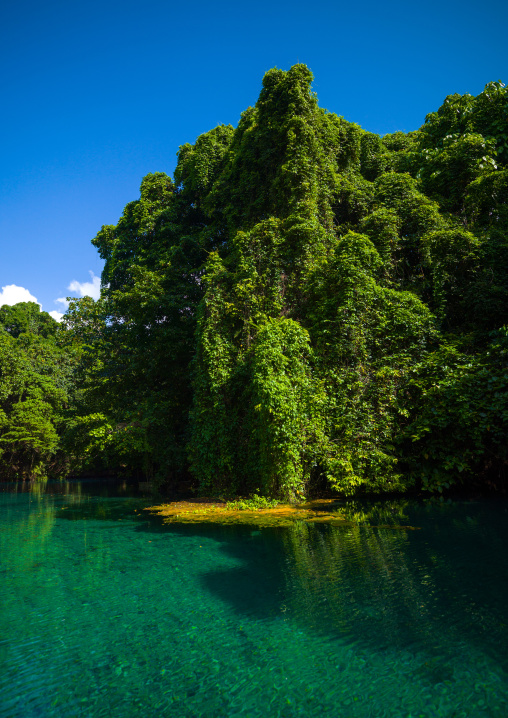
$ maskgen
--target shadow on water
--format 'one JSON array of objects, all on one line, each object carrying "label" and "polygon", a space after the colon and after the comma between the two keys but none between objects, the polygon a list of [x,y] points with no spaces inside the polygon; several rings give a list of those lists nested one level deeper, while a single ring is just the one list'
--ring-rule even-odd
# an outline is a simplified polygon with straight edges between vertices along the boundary
[{"label": "shadow on water", "polygon": [[508,671],[508,605],[507,504],[483,503],[445,506],[414,506],[410,523],[421,525],[422,531],[408,532],[362,525],[352,526],[308,525],[303,522],[287,528],[250,531],[221,532],[221,550],[243,563],[243,567],[205,572],[201,578],[202,585],[241,615],[254,615],[261,619],[276,617],[295,622],[304,630],[347,641],[377,652],[400,650],[425,652],[430,659],[424,670],[430,683],[453,678],[453,672],[448,663],[462,653],[465,660],[470,651],[485,653],[504,671]]}]

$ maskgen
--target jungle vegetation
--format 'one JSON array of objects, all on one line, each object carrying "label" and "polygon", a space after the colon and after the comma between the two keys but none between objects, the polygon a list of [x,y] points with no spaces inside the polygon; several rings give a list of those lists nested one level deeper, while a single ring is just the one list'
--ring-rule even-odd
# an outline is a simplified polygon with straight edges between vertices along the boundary
[{"label": "jungle vegetation", "polygon": [[139,198],[129,203],[115,226],[103,226],[92,241],[105,262],[100,300],[73,299],[61,327],[49,329],[41,315],[30,327],[1,313],[0,463],[27,475],[46,469],[109,468],[143,476],[161,486],[192,485],[202,493],[294,499],[332,489],[344,495],[424,489],[441,492],[455,485],[504,488],[508,455],[508,88],[491,81],[479,96],[451,94],[417,131],[379,136],[320,107],[311,87],[312,73],[301,63],[287,71],[272,69],[265,75],[258,102],[243,113],[237,127],[220,125],[180,148],[173,179],[160,171],[143,178]]},{"label": "jungle vegetation", "polygon": [[73,390],[76,361],[72,352],[57,345],[58,324],[47,312],[41,312],[38,303],[26,302],[11,306],[5,305],[0,308],[0,479],[37,478],[52,473],[59,473],[66,468],[67,463],[58,448],[65,429],[64,412]]}]

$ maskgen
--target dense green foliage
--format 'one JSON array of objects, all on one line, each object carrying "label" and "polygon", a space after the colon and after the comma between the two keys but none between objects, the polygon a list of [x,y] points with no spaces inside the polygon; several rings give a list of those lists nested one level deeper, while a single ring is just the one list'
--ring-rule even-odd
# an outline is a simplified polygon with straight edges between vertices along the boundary
[{"label": "dense green foliage", "polygon": [[41,312],[40,306],[34,302],[22,302],[13,306],[7,305],[0,306],[0,328],[15,338],[18,338],[20,334],[27,334],[36,335],[45,339],[55,337],[57,333],[58,323],[46,312]]},{"label": "dense green foliage", "polygon": [[319,107],[310,85],[313,76],[303,64],[286,71],[273,69],[265,75],[258,103],[244,112],[237,127],[219,126],[180,148],[173,180],[161,172],[144,177],[139,200],[129,203],[116,226],[104,226],[93,241],[105,263],[101,300],[74,300],[65,320],[65,341],[79,353],[78,386],[63,442],[77,463],[98,460],[173,486],[190,481],[202,491],[294,498],[331,488],[341,492],[406,490],[418,486],[440,491],[456,482],[502,485],[507,465],[508,375],[508,90],[500,83],[490,83],[478,97],[453,95],[415,132],[378,136]]},{"label": "dense green foliage", "polygon": [[66,471],[68,465],[64,457],[58,452],[59,440],[65,425],[65,411],[72,388],[73,354],[58,347],[55,341],[58,328],[57,322],[48,314],[40,311],[39,305],[30,302],[0,307],[0,477],[5,478],[35,478],[50,472],[58,474]]}]

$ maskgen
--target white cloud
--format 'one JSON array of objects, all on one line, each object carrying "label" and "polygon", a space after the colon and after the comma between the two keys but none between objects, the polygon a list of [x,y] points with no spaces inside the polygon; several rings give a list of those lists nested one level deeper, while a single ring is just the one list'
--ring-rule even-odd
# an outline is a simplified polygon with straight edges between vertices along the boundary
[{"label": "white cloud", "polygon": [[[92,281],[90,282],[83,282],[83,283],[73,280],[68,287],[69,291],[76,293],[81,297],[88,296],[92,297],[95,300],[99,299],[100,295],[100,278],[94,275],[93,271],[89,271]],[[61,302],[63,298],[55,300]]]},{"label": "white cloud", "polygon": [[[42,306],[32,294],[26,289],[14,284],[4,286],[0,292],[0,306],[5,305],[14,305],[21,302],[34,302],[40,305],[42,311]],[[81,282],[75,280],[71,281],[68,287],[69,292],[76,294],[80,297],[89,296],[96,300],[100,297],[100,277],[95,276],[90,270],[91,282]],[[65,297],[61,297],[54,300],[65,312],[70,304]],[[56,321],[60,322],[63,316],[63,312],[55,310],[48,312]]]},{"label": "white cloud", "polygon": [[[72,280],[67,288],[71,292],[78,295],[80,297],[89,296],[96,300],[100,298],[100,277],[94,275],[93,271],[90,271],[91,281],[89,282],[80,282],[76,280]],[[60,305],[64,312],[69,308],[69,302],[66,297],[59,297],[53,301]],[[61,321],[56,315],[63,316],[60,312],[54,311],[49,313],[58,321]]]},{"label": "white cloud", "polygon": [[62,298],[57,298],[54,302],[62,305],[64,310],[67,310],[69,304],[68,300],[64,297],[60,297]]},{"label": "white cloud", "polygon": [[25,288],[13,284],[2,287],[2,291],[0,293],[0,306],[5,305],[14,305],[20,302],[33,302],[38,303],[36,298]]},{"label": "white cloud", "polygon": [[59,323],[64,315],[64,314],[55,310],[49,312],[50,316],[51,316]]}]

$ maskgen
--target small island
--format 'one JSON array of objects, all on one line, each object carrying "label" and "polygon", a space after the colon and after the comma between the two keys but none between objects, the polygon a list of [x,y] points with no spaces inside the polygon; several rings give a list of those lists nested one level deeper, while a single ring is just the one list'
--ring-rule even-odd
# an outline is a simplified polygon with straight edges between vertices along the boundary
[{"label": "small island", "polygon": [[[336,499],[330,498],[309,500],[296,504],[273,503],[276,505],[260,507],[253,502],[238,500],[231,502],[204,497],[194,499],[177,501],[148,507],[144,511],[163,517],[163,523],[204,524],[241,525],[259,527],[289,527],[300,521],[309,524],[320,524],[358,526],[358,519],[351,516],[341,510],[342,504]],[[415,530],[419,528],[398,522],[388,524],[376,522],[376,528]]]},{"label": "small island", "polygon": [[262,526],[289,526],[295,521],[300,520],[308,522],[327,522],[335,524],[349,523],[340,513],[331,510],[338,504],[335,499],[325,499],[306,502],[294,505],[281,503],[271,507],[259,508],[254,507],[238,508],[242,501],[226,502],[203,497],[198,499],[178,501],[149,507],[145,510],[163,517],[165,523],[205,523],[238,524]]}]

